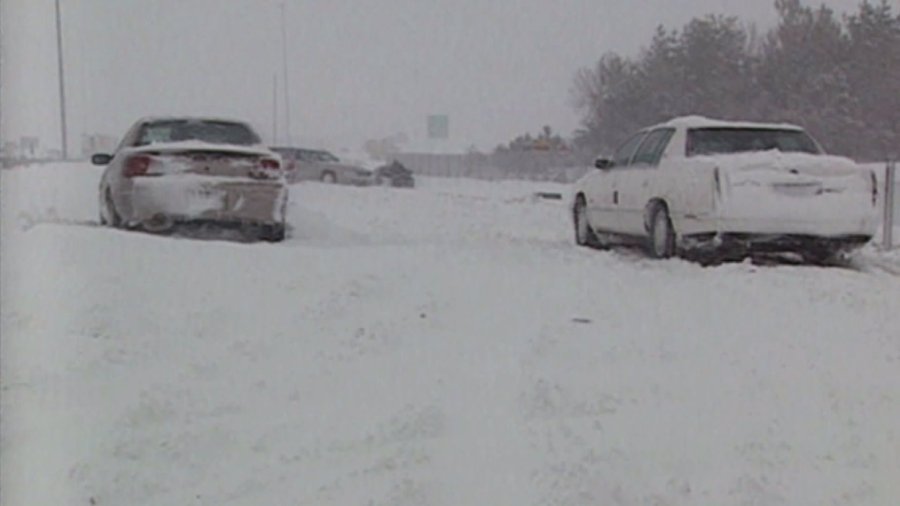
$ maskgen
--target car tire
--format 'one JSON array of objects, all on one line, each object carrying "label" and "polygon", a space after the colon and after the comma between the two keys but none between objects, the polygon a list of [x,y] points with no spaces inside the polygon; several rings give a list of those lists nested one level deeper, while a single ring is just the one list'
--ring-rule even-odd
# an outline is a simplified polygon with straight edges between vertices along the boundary
[{"label": "car tire", "polygon": [[332,172],[328,171],[322,173],[320,178],[321,182],[328,184],[335,184],[337,181],[336,175]]},{"label": "car tire", "polygon": [[284,240],[286,236],[286,227],[284,223],[274,224],[262,225],[260,228],[259,238],[264,241],[269,242],[280,242]]},{"label": "car tire", "polygon": [[100,216],[100,221],[101,225],[108,226],[115,228],[121,228],[121,219],[116,211],[113,199],[112,198],[111,191],[108,187],[104,192],[103,205],[106,211],[105,213],[101,211]]},{"label": "car tire", "polygon": [[650,254],[653,258],[662,259],[670,258],[676,256],[676,241],[675,232],[672,224],[667,206],[661,203],[657,203],[653,205],[650,214],[650,220],[648,248]]},{"label": "car tire", "polygon": [[573,210],[573,220],[575,235],[575,243],[580,246],[596,248],[600,247],[600,243],[596,235],[592,229],[587,218],[586,205],[586,201],[583,195],[577,195]]}]

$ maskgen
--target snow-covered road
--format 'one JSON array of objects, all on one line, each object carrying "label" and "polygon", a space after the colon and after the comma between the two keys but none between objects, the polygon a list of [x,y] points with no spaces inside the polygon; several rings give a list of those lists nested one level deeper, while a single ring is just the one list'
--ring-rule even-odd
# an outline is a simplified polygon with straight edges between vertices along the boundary
[{"label": "snow-covered road", "polygon": [[303,184],[292,187],[289,240],[278,245],[160,237],[95,227],[97,170],[84,165],[62,165],[2,171],[2,333],[2,477],[0,503],[7,505],[473,505],[895,505],[900,492],[900,256],[867,251],[857,262],[859,270],[737,264],[707,269],[680,260],[650,261],[630,252],[596,252],[573,247],[564,202],[532,199],[534,190],[568,191],[554,184],[425,179],[416,191]]}]

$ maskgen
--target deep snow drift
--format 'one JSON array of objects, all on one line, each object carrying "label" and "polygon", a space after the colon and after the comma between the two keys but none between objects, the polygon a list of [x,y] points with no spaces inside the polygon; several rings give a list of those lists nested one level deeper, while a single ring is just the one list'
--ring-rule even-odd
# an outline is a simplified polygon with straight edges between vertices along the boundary
[{"label": "deep snow drift", "polygon": [[334,187],[314,183],[293,185],[289,215],[293,235],[284,244],[256,244],[160,237],[95,227],[97,170],[79,164],[3,171],[0,183],[2,214],[2,355],[2,477],[0,503],[7,505],[279,505],[284,504],[461,505],[894,505],[900,498],[900,281],[897,258],[871,249],[857,259],[860,270],[738,264],[706,269],[683,261],[651,261],[629,252],[597,252],[573,247],[565,203],[533,199],[534,190],[568,191],[554,184],[423,179],[418,190]]}]

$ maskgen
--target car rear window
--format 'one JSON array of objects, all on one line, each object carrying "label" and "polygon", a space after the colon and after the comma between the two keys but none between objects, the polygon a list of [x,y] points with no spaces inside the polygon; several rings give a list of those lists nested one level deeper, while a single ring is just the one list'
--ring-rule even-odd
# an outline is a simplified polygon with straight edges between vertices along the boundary
[{"label": "car rear window", "polygon": [[699,128],[689,130],[686,148],[686,156],[725,154],[775,150],[786,152],[798,152],[816,154],[820,153],[820,149],[810,136],[801,130],[750,128]]},{"label": "car rear window", "polygon": [[212,121],[176,120],[168,120],[144,124],[135,145],[140,146],[159,143],[198,141],[219,144],[250,145],[260,144],[261,140],[258,135],[247,125],[235,122]]}]

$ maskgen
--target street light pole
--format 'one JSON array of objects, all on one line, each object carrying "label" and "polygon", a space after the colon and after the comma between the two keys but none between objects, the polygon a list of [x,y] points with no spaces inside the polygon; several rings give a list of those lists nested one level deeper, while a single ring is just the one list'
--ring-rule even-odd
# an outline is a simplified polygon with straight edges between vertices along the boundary
[{"label": "street light pole", "polygon": [[273,75],[272,105],[272,143],[277,145],[278,141],[278,110],[277,87],[277,73]]},{"label": "street light pole", "polygon": [[65,88],[63,56],[63,51],[60,0],[55,0],[56,20],[56,28],[58,63],[59,96],[60,106],[60,118],[61,140],[62,158],[67,160],[68,156],[67,130],[66,113]]},{"label": "street light pole", "polygon": [[283,75],[283,81],[285,108],[285,119],[286,135],[288,146],[292,143],[291,136],[290,106],[289,95],[288,60],[287,55],[287,41],[286,32],[285,9],[285,4],[282,0],[280,6],[282,37]]}]

